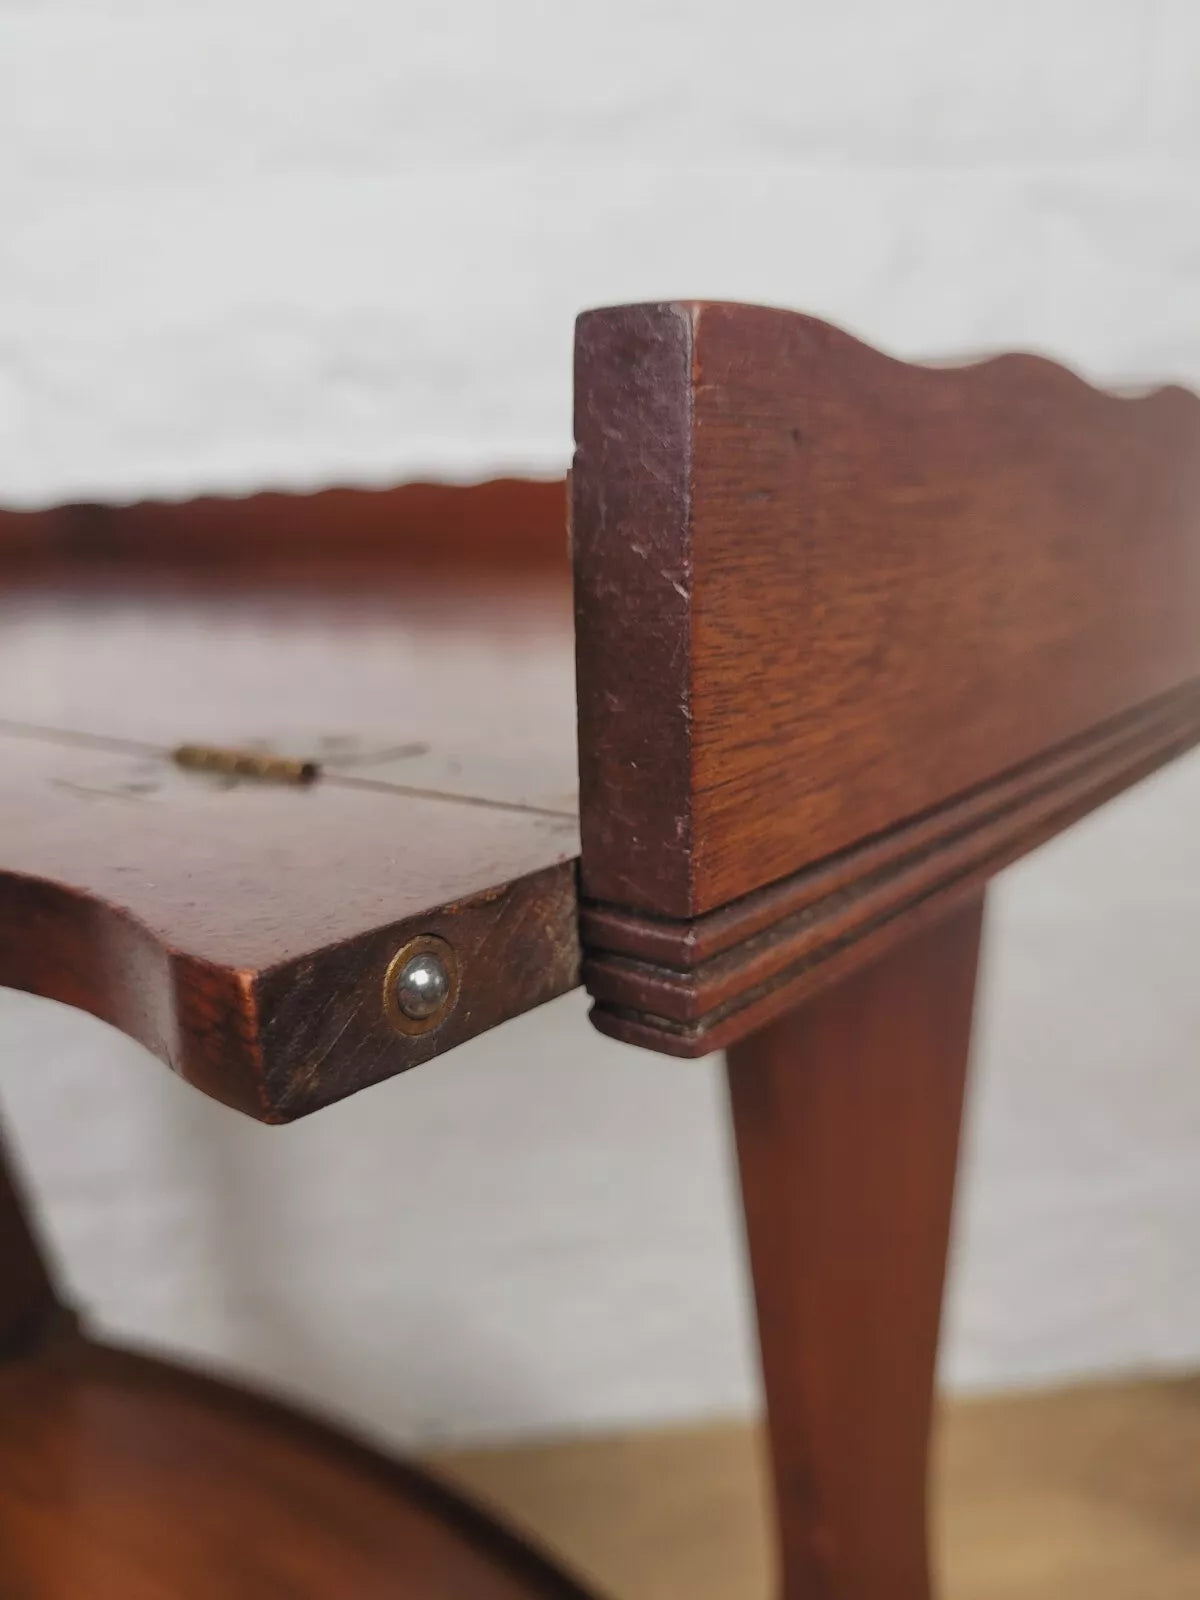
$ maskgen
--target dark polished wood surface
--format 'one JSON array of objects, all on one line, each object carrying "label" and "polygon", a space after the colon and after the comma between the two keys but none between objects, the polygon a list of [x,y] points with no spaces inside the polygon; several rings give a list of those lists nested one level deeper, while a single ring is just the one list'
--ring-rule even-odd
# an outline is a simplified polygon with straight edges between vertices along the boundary
[{"label": "dark polished wood surface", "polygon": [[[28,573],[9,568],[0,596],[0,982],[88,1009],[132,1034],[203,1090],[259,1118],[285,1121],[414,1065],[577,983],[575,775],[569,600],[561,577],[476,573],[451,584],[426,571],[329,566],[323,573],[239,586],[231,574],[112,567],[96,562]],[[446,938],[460,961],[461,996],[443,1025],[417,1038],[396,1031],[385,1014],[382,983],[393,956],[414,935]],[[184,743],[271,750],[320,762],[318,781],[302,788],[179,769],[169,752]]]},{"label": "dark polished wood surface", "polygon": [[1128,398],[1100,392],[1040,357],[1007,356],[961,368],[906,366],[809,317],[755,307],[678,303],[588,312],[578,325],[573,503],[586,978],[604,1031],[675,1054],[696,1055],[732,1042],[883,948],[1042,840],[1200,740],[1200,400],[1178,388]]},{"label": "dark polished wood surface", "polygon": [[17,1178],[0,1129],[0,1363],[36,1343],[48,1325],[55,1319],[59,1306],[50,1270],[36,1240],[24,1196],[19,1191]]},{"label": "dark polished wood surface", "polygon": [[778,1510],[783,1600],[929,1600],[928,1458],[938,1336],[982,912],[979,898],[729,1051],[728,1070],[758,1314]]},{"label": "dark polished wood surface", "polygon": [[1190,691],[1163,700],[950,805],[692,922],[649,919],[623,909],[584,903],[581,909],[585,983],[598,1002],[592,1017],[600,1031],[677,1056],[693,1058],[734,1043],[941,916],[1004,867],[1196,743],[1200,735],[1200,709]]},{"label": "dark polished wood surface", "polygon": [[290,1410],[186,1371],[74,1338],[49,1342],[38,1355],[0,1365],[0,1595],[15,1600],[350,1600],[587,1600],[584,1589],[443,1485]]},{"label": "dark polished wood surface", "polygon": [[156,566],[180,570],[235,573],[241,584],[256,570],[344,567],[350,562],[388,568],[395,577],[413,573],[479,571],[562,574],[566,567],[564,482],[497,479],[468,485],[420,482],[373,490],[338,487],[310,494],[260,493],[238,498],[210,496],[176,502],[147,501],[128,504],[69,504],[31,513],[0,509],[0,566],[29,565],[43,570],[48,563],[114,565],[126,572]]}]

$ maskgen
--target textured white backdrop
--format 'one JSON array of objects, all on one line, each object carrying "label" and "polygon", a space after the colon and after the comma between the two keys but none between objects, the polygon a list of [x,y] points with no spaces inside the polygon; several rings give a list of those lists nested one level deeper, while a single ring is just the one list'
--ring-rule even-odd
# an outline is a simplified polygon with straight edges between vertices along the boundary
[{"label": "textured white backdrop", "polygon": [[[528,469],[561,471],[569,450],[571,318],[586,304],[683,294],[766,300],[825,314],[901,355],[1033,345],[1102,378],[1200,375],[1200,7],[1191,0],[665,4],[394,3],[0,0],[0,501],[11,504]],[[644,1057],[593,1037],[573,996],[425,1070],[288,1131],[259,1130],[202,1101],[101,1025],[21,996],[0,1002],[0,1089],[75,1281],[107,1326],[207,1353],[336,1404],[390,1436],[459,1436],[735,1410],[755,1399],[722,1101],[716,1070]],[[1200,764],[1194,761],[1141,790],[1008,876],[995,897],[947,1346],[948,1377],[974,1385],[1200,1359],[1200,991],[1194,972],[1200,913]]]}]

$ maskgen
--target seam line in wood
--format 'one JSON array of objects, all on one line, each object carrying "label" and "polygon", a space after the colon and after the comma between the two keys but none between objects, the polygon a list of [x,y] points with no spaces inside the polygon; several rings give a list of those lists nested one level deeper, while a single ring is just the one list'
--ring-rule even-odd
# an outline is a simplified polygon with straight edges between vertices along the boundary
[{"label": "seam line in wood", "polygon": [[[575,821],[578,812],[483,796],[468,795],[421,786],[396,784],[382,779],[370,779],[322,766],[320,774],[322,784],[495,810]],[[27,739],[66,746],[91,748],[112,753],[154,757],[171,763],[176,756],[172,748],[149,741],[63,729],[0,718],[0,735]],[[182,763],[196,768],[199,763]]]}]

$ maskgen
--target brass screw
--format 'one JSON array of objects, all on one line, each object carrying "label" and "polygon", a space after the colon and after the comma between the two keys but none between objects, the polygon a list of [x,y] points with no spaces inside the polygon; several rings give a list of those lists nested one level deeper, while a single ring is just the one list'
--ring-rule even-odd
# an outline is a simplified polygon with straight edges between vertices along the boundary
[{"label": "brass screw", "polygon": [[450,991],[450,978],[444,963],[434,954],[422,953],[410,957],[398,974],[395,983],[395,993],[400,1009],[413,1021],[427,1021],[444,1007]]},{"label": "brass screw", "polygon": [[458,965],[451,945],[434,935],[422,935],[407,942],[390,962],[385,976],[383,999],[385,1012],[394,1029],[409,1036],[419,1035],[433,1030],[445,1020],[457,1002],[459,989]]}]

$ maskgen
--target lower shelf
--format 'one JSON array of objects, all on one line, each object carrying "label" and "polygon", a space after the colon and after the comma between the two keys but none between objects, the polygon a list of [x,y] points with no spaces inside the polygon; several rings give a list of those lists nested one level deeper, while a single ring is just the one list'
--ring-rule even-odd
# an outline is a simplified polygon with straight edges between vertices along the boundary
[{"label": "lower shelf", "polygon": [[32,1356],[0,1367],[0,1594],[11,1600],[345,1600],[588,1600],[584,1590],[454,1492],[426,1476],[274,1403],[164,1363],[69,1337]]}]

